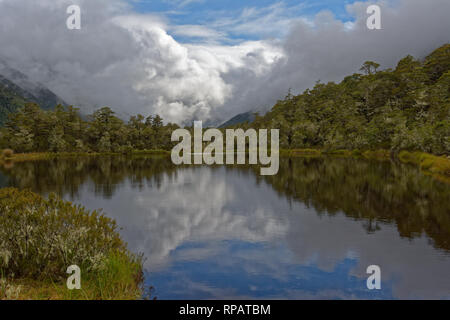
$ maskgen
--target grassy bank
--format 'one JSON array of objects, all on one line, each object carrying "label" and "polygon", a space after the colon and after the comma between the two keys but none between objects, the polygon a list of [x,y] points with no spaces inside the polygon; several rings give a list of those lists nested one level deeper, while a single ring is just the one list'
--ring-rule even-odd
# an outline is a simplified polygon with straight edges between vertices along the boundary
[{"label": "grassy bank", "polygon": [[422,171],[429,173],[433,175],[441,175],[450,178],[450,157],[441,157],[421,152],[411,152],[403,151],[398,154],[399,160],[404,163],[408,163],[413,164],[419,166]]},{"label": "grassy bank", "polygon": [[418,152],[402,151],[398,153],[393,153],[388,150],[371,150],[367,151],[353,150],[331,150],[309,149],[295,149],[293,150],[280,150],[280,156],[303,157],[307,156],[312,157],[330,156],[337,157],[348,157],[361,158],[371,160],[378,160],[382,161],[396,159],[403,163],[415,165],[419,167],[424,173],[429,174],[446,181],[450,181],[450,158],[445,156],[437,156],[422,152]]},{"label": "grassy bank", "polygon": [[[63,152],[59,153],[47,152],[37,152],[33,153],[22,153],[16,154],[12,153],[7,156],[3,155],[0,155],[0,162],[4,162],[11,161],[18,162],[38,160],[47,160],[59,158],[89,157],[101,156],[110,155],[123,155],[123,153],[101,153],[93,152],[95,153],[79,152],[81,153],[73,152]],[[170,152],[165,150],[136,150],[129,153],[135,155],[170,155]]]},{"label": "grassy bank", "polygon": [[136,150],[131,153],[134,154],[140,154],[147,155],[145,154],[152,155],[170,155],[171,153],[171,151],[164,150],[160,149],[155,149],[157,150]]},{"label": "grassy bank", "polygon": [[321,150],[317,149],[281,149],[280,152],[280,156],[290,157],[301,156],[308,156],[317,157],[321,156],[323,152]]},{"label": "grassy bank", "polygon": [[386,160],[390,158],[391,155],[389,151],[385,150],[366,151],[356,150],[348,150],[344,149],[338,150],[329,150],[313,149],[307,148],[309,149],[284,149],[280,150],[280,156],[287,156],[291,157],[300,156],[300,157],[307,156],[317,157],[324,156],[349,157],[356,157],[370,159]]},{"label": "grassy bank", "polygon": [[[47,200],[29,190],[22,191],[12,188],[0,189],[0,272],[0,299],[114,299],[139,299],[143,293],[143,260],[141,256],[131,253],[120,238],[115,221],[96,211],[89,212],[84,208],[62,200],[52,194]],[[81,268],[81,290],[69,290],[65,284],[69,276],[65,271],[73,264]]]},{"label": "grassy bank", "polygon": [[29,278],[10,279],[4,278],[0,280],[0,299],[15,300],[135,300],[141,298],[144,290],[142,288],[141,269],[142,267],[138,261],[130,261],[128,257],[117,253],[111,255],[103,261],[105,265],[101,272],[94,273],[82,274],[81,285],[81,290],[69,290],[64,279],[58,280],[54,280],[50,278],[38,280]]}]

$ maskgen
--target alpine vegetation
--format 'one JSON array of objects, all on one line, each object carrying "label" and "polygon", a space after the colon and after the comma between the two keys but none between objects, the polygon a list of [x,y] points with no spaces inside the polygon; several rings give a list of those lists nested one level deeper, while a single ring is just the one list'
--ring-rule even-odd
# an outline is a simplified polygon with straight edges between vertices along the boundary
[{"label": "alpine vegetation", "polygon": [[[116,222],[99,211],[90,211],[81,206],[63,200],[51,192],[47,199],[28,190],[20,190],[13,188],[1,188],[0,193],[0,263],[0,298],[37,299],[41,297],[49,297],[57,299],[139,299],[143,293],[143,257],[130,252],[119,234]],[[73,293],[65,287],[68,266],[78,265],[82,273],[82,290]]]},{"label": "alpine vegetation", "polygon": [[[250,129],[246,131],[239,129],[229,129],[225,130],[226,138],[225,145],[226,151],[224,154],[224,142],[223,133],[217,129],[208,129],[203,134],[202,121],[194,121],[194,129],[193,154],[192,151],[192,137],[190,132],[186,129],[178,129],[172,132],[172,142],[180,142],[172,150],[171,157],[172,161],[175,165],[188,164],[192,164],[200,165],[204,163],[208,165],[216,164],[221,165],[225,163],[229,165],[235,164],[237,154],[237,164],[245,164],[248,157],[248,164],[257,165],[259,159],[259,164],[265,166],[269,165],[269,167],[263,167],[260,171],[261,175],[277,175],[279,168],[279,129],[271,129],[270,156],[268,153],[268,148],[267,129],[259,129],[259,135],[255,129]],[[209,142],[209,143],[203,150],[204,142]]]}]

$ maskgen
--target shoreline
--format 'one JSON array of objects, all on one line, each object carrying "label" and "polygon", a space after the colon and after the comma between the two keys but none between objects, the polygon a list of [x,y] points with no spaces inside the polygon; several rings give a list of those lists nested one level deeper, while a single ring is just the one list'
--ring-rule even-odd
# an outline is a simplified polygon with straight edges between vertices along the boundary
[{"label": "shoreline", "polygon": [[[281,157],[324,157],[328,156],[337,157],[384,161],[398,161],[404,164],[416,165],[423,173],[430,175],[440,180],[450,183],[450,157],[433,155],[428,153],[417,151],[407,151],[393,152],[384,149],[360,151],[362,150],[325,150],[309,148],[307,149],[281,149],[279,153]],[[55,159],[58,158],[63,159],[67,158],[86,157],[111,156],[128,155],[152,155],[169,156],[171,151],[163,150],[136,150],[126,154],[122,153],[84,153],[70,152],[58,153],[42,152],[14,154],[7,158],[0,156],[0,165],[6,165],[11,162],[20,162]]]},{"label": "shoreline", "polygon": [[59,152],[61,153],[53,152],[44,152],[22,153],[14,154],[10,157],[6,158],[0,156],[0,164],[7,161],[20,162],[39,160],[48,160],[58,158],[63,159],[67,158],[86,157],[110,156],[129,155],[170,155],[170,151],[162,150],[137,150],[130,153],[118,153],[110,152],[104,153],[94,152],[90,153],[86,152]]}]

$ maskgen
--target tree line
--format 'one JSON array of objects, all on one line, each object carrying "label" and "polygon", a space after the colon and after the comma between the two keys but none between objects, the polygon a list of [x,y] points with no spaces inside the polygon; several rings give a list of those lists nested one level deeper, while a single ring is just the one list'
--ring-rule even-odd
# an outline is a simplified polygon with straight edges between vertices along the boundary
[{"label": "tree line", "polygon": [[170,150],[172,146],[171,139],[171,132],[179,127],[171,123],[164,125],[163,120],[159,115],[144,117],[143,115],[131,116],[127,123],[116,116],[110,108],[104,107],[96,111],[84,120],[77,108],[59,105],[53,110],[48,111],[42,110],[36,103],[27,103],[15,113],[10,114],[4,127],[0,129],[0,148],[10,148],[17,152],[112,152],[127,153],[133,150]]}]

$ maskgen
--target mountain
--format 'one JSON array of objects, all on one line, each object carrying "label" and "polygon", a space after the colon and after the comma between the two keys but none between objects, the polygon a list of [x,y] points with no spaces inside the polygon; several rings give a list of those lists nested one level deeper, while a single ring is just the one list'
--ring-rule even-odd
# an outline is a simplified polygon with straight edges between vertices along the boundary
[{"label": "mountain", "polygon": [[22,89],[4,77],[0,75],[0,125],[4,124],[7,118],[8,114],[14,112],[26,103],[30,101],[27,97],[27,92]]},{"label": "mountain", "polygon": [[19,71],[9,67],[4,63],[0,61],[0,125],[4,124],[9,113],[14,112],[28,102],[33,102],[38,104],[43,110],[52,110],[57,104],[67,105],[61,98],[44,86],[38,83],[32,81],[24,74]]},{"label": "mountain", "polygon": [[246,122],[251,123],[254,121],[255,117],[253,110],[248,112],[242,113],[235,116],[218,127],[220,128],[224,128],[232,126],[239,124],[242,124]]}]

